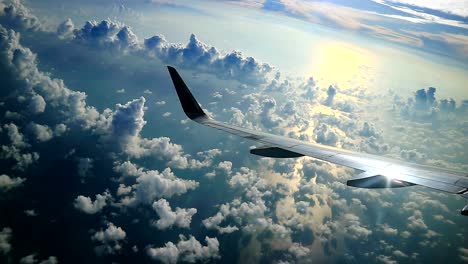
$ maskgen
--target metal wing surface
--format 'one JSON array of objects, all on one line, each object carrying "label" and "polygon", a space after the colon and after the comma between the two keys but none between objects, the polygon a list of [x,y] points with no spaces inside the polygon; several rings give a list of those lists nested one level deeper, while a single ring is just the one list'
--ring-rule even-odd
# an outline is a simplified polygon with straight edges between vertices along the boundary
[{"label": "metal wing surface", "polygon": [[[231,125],[211,119],[203,111],[174,67],[167,66],[184,111],[189,118],[201,124],[261,143],[263,146],[249,151],[253,154],[269,157],[282,158],[291,158],[305,156],[360,170],[364,172],[347,181],[347,185],[362,188],[392,188],[419,185],[438,190],[460,195],[468,199],[468,175],[462,172],[411,163],[370,154],[362,153],[314,143],[306,142],[282,136],[275,135]],[[468,215],[468,204],[462,211],[462,215]]]}]

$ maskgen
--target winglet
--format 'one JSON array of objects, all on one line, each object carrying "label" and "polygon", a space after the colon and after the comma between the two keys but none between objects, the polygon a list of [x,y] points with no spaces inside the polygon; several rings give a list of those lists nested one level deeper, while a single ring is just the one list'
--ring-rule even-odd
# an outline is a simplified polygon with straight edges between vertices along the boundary
[{"label": "winglet", "polygon": [[176,69],[170,66],[167,66],[169,72],[177,93],[183,109],[186,115],[192,120],[201,117],[206,117],[206,115],[184,82],[181,77],[178,73]]}]

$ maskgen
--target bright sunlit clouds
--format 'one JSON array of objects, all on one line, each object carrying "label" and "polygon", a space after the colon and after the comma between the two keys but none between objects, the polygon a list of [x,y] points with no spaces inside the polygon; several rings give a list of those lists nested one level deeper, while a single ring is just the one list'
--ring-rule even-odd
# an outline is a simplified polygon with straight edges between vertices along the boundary
[{"label": "bright sunlit clouds", "polygon": [[322,81],[326,84],[337,84],[339,87],[344,89],[358,86],[365,87],[368,85],[369,77],[368,73],[369,69],[375,65],[375,56],[368,50],[352,44],[351,43],[337,42],[326,42],[317,46],[317,47],[314,53],[316,54],[312,71],[317,80]]}]

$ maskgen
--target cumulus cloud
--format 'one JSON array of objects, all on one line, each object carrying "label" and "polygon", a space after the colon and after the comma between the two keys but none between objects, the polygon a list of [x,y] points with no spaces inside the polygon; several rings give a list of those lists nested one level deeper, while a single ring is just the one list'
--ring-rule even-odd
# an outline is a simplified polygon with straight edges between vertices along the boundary
[{"label": "cumulus cloud", "polygon": [[337,87],[332,85],[331,84],[327,90],[327,97],[324,103],[325,105],[330,106],[333,104],[334,98],[337,92]]},{"label": "cumulus cloud", "polygon": [[5,129],[7,133],[12,145],[16,147],[21,148],[29,146],[26,142],[24,138],[24,136],[19,130],[18,126],[12,123],[8,124],[4,124],[3,129]]},{"label": "cumulus cloud", "polygon": [[113,168],[116,172],[120,173],[125,177],[136,177],[136,183],[132,187],[134,190],[132,196],[128,202],[129,204],[142,203],[150,204],[157,198],[169,198],[175,195],[180,195],[198,187],[198,182],[191,180],[184,180],[176,177],[169,167],[164,170],[165,171],[160,172],[156,170],[145,170],[128,161],[123,163],[118,164]]},{"label": "cumulus cloud", "polygon": [[74,24],[70,18],[68,18],[68,19],[62,22],[57,28],[57,33],[60,38],[67,39],[72,38],[75,29],[75,25]]},{"label": "cumulus cloud", "polygon": [[34,114],[38,114],[44,112],[46,107],[46,103],[44,99],[41,95],[36,94],[32,96],[29,103],[28,108],[29,111]]},{"label": "cumulus cloud", "polygon": [[7,191],[17,187],[21,186],[26,179],[17,177],[18,178],[13,178],[7,175],[3,174],[1,175],[0,176],[0,190],[5,191]]},{"label": "cumulus cloud", "polygon": [[161,59],[165,62],[186,68],[195,69],[214,74],[218,77],[224,79],[234,79],[251,84],[258,84],[266,82],[268,74],[272,71],[272,67],[265,63],[261,63],[250,57],[244,57],[241,52],[235,51],[225,54],[223,54],[214,47],[205,44],[198,40],[193,33],[186,47],[180,44],[174,44],[167,42],[163,36],[157,35],[144,40],[144,45],[146,50],[150,55],[155,56]]},{"label": "cumulus cloud", "polygon": [[0,21],[3,26],[17,30],[26,30],[30,29],[33,30],[37,30],[43,28],[37,17],[32,14],[21,2],[20,0],[7,1],[9,2],[3,7],[3,12],[0,12]]},{"label": "cumulus cloud", "polygon": [[154,222],[154,224],[157,228],[161,230],[171,228],[174,226],[182,228],[189,228],[191,223],[192,217],[197,212],[197,208],[191,208],[185,209],[177,207],[175,211],[172,210],[168,201],[164,199],[159,200],[154,202],[152,206],[158,215],[160,219]]},{"label": "cumulus cloud", "polygon": [[407,224],[410,229],[417,230],[425,230],[428,228],[424,221],[422,213],[420,210],[415,210],[413,214],[413,215],[408,218],[408,224]]},{"label": "cumulus cloud", "polygon": [[101,194],[97,194],[94,201],[92,201],[90,197],[83,196],[81,195],[77,197],[74,201],[74,207],[79,210],[87,214],[95,214],[99,212],[107,205],[107,202],[110,198],[111,200],[111,196],[107,191]]},{"label": "cumulus cloud", "polygon": [[100,22],[92,21],[87,21],[83,27],[79,29],[74,29],[74,36],[76,40],[87,44],[99,47],[105,47],[125,50],[129,49],[133,50],[138,48],[139,41],[136,35],[132,31],[129,26],[123,24],[118,22],[115,22],[109,19],[107,19]]},{"label": "cumulus cloud", "polygon": [[[18,91],[28,98],[36,95],[40,95],[48,106],[57,111],[57,117],[64,117],[64,123],[69,123],[85,129],[95,127],[99,121],[103,118],[94,107],[87,106],[86,101],[86,94],[82,92],[73,91],[66,87],[62,80],[58,79],[54,79],[48,74],[41,72],[37,67],[37,62],[36,55],[32,53],[30,49],[23,47],[20,43],[18,34],[12,30],[8,30],[0,25],[0,48],[3,52],[0,52],[0,59],[11,73],[15,74],[20,88]],[[32,103],[36,110],[41,110],[42,104],[41,99],[35,99],[39,101]]]},{"label": "cumulus cloud", "polygon": [[121,243],[126,237],[126,232],[120,227],[115,226],[112,222],[107,224],[107,229],[98,231],[93,234],[91,239],[102,244],[96,247],[95,246],[95,250],[98,255],[113,254],[121,250],[122,247]]},{"label": "cumulus cloud", "polygon": [[50,129],[50,127],[46,125],[42,125],[31,122],[27,127],[28,131],[32,134],[37,141],[42,142],[48,141],[53,138],[54,135],[52,129]]},{"label": "cumulus cloud", "polygon": [[167,242],[164,247],[156,248],[149,247],[147,250],[147,254],[153,259],[166,263],[189,262],[192,263],[204,261],[207,261],[211,259],[215,259],[219,257],[219,242],[216,238],[204,237],[207,245],[203,246],[195,237],[191,236],[187,239],[184,235],[179,235],[179,242],[175,244],[171,242]]},{"label": "cumulus cloud", "polygon": [[199,168],[211,165],[212,160],[207,158],[203,161],[191,159],[190,156],[184,153],[182,146],[172,143],[169,137],[152,138],[150,139],[141,137],[140,133],[146,123],[144,119],[145,107],[145,98],[141,97],[123,105],[117,104],[116,108],[111,117],[111,123],[107,133],[104,138],[112,142],[116,142],[125,153],[136,158],[140,158],[150,156],[155,156],[160,159],[164,160],[168,160],[168,165],[179,168]]},{"label": "cumulus cloud", "polygon": [[9,253],[12,248],[11,243],[10,245],[10,240],[12,236],[12,229],[8,227],[4,227],[0,232],[0,253],[4,255]]},{"label": "cumulus cloud", "polygon": [[314,128],[314,132],[316,136],[316,142],[323,144],[334,146],[336,146],[339,141],[339,136],[330,126],[325,123],[323,123]]},{"label": "cumulus cloud", "polygon": [[54,256],[50,256],[50,257],[44,260],[40,261],[37,258],[38,253],[35,253],[28,255],[20,259],[20,263],[23,264],[36,264],[34,263],[43,264],[56,264],[58,263],[58,259]]},{"label": "cumulus cloud", "polygon": [[208,229],[213,229],[217,230],[220,234],[227,233],[231,233],[235,231],[239,230],[239,228],[235,226],[231,226],[229,225],[225,227],[221,227],[220,225],[223,220],[224,222],[225,216],[220,212],[217,213],[217,214],[202,221],[203,225]]}]

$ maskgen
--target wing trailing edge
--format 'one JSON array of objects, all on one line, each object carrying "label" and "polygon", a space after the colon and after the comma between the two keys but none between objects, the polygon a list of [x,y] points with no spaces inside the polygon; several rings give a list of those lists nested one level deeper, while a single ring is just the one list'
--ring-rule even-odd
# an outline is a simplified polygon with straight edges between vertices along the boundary
[{"label": "wing trailing edge", "polygon": [[[306,156],[363,171],[365,172],[347,181],[348,186],[363,188],[394,188],[418,185],[455,194],[468,198],[468,177],[467,173],[401,161],[379,156],[356,152],[309,142],[305,142],[298,140],[231,125],[214,120],[207,116],[188,88],[175,68],[168,65],[168,69],[184,112],[189,118],[201,124],[248,139],[255,141],[265,146],[250,150],[250,153],[267,157],[288,158]],[[468,204],[460,211],[462,215],[468,215]]]}]

